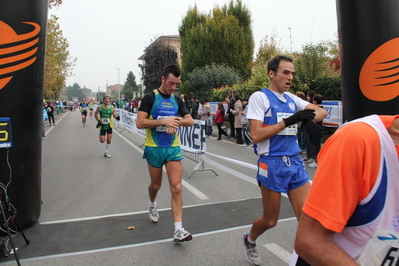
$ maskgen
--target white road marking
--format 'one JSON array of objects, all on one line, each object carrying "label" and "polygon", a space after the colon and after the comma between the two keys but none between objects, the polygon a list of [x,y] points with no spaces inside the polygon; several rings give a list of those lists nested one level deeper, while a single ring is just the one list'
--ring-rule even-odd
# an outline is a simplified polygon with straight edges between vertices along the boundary
[{"label": "white road marking", "polygon": [[190,184],[184,180],[182,180],[182,185],[192,193],[202,200],[205,200],[210,199],[210,198],[200,191]]},{"label": "white road marking", "polygon": [[[55,221],[39,222],[39,224],[44,225],[55,224],[73,222],[84,221],[100,219],[105,218],[116,217],[120,217],[139,214],[148,213],[148,210],[144,210],[146,211],[141,211],[124,213],[107,215],[78,218],[68,219]],[[230,200],[226,201],[212,202],[200,204],[198,204],[183,206],[183,208],[191,208],[196,207],[213,205],[226,203],[244,201],[250,199],[255,199],[253,198],[246,198],[242,199]],[[171,210],[171,208],[165,208],[161,209],[158,209],[158,211],[164,211]],[[284,221],[284,219],[283,219],[279,221]]]},{"label": "white road marking", "polygon": [[[206,200],[210,198],[207,196],[199,190],[197,189],[186,181],[184,180],[182,180],[182,185],[188,190],[200,199],[202,200]],[[118,135],[126,142],[142,154],[143,154],[143,150],[141,148],[134,144],[129,140],[121,134],[115,130],[114,132]],[[163,167],[163,171],[165,171],[166,173],[165,167]]]},{"label": "white road marking", "polygon": [[258,185],[257,180],[249,176],[234,170],[222,164],[216,162],[205,157],[204,156],[204,161],[226,172],[239,178],[255,185]]},{"label": "white road marking", "polygon": [[[56,258],[60,258],[74,256],[87,254],[91,254],[108,251],[125,249],[129,248],[145,246],[154,244],[171,242],[170,238],[167,239],[159,240],[142,243],[120,246],[98,249],[88,250],[84,251],[67,253],[51,255],[36,257],[25,259],[20,260],[21,262],[28,261],[33,261],[47,259]],[[196,234],[193,235],[193,237],[197,237],[215,234],[220,233],[247,228],[251,228],[252,224],[251,225],[247,225],[228,228],[212,231]],[[287,218],[278,220],[278,222],[291,221],[297,218],[293,217],[291,218]],[[280,247],[282,253],[281,256],[287,256],[287,252],[290,256],[292,255]],[[16,262],[10,261],[8,262],[2,263],[2,265],[10,264]],[[270,250],[274,253],[271,249],[264,245],[264,246]],[[287,261],[285,257],[284,257],[283,261]],[[291,262],[289,257],[289,259],[287,263]],[[276,247],[272,247],[273,251]],[[278,245],[274,244],[275,246],[279,247]]]},{"label": "white road marking", "polygon": [[237,160],[226,157],[211,153],[207,152],[204,152],[208,155],[210,155],[224,160],[229,162],[243,166],[253,170],[257,170],[258,169],[257,165],[247,163]]},{"label": "white road marking", "polygon": [[287,251],[275,243],[268,243],[270,244],[265,244],[264,246],[277,256],[289,264],[290,263],[291,257],[292,254]]}]

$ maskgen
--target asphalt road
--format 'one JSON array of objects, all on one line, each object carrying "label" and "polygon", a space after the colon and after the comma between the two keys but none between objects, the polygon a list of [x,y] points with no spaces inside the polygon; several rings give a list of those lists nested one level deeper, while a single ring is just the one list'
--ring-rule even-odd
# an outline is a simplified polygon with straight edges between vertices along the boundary
[{"label": "asphalt road", "polygon": [[[120,128],[114,129],[112,144],[109,151],[111,158],[103,157],[105,145],[99,142],[95,119],[88,118],[86,128],[82,126],[80,115],[76,110],[58,116],[55,127],[46,126],[47,137],[43,142],[42,169],[42,203],[41,215],[38,223],[24,230],[25,235],[31,240],[30,245],[26,245],[21,235],[14,237],[21,265],[41,265],[250,265],[247,261],[240,237],[244,232],[248,231],[254,219],[262,214],[260,191],[255,181],[257,157],[251,148],[235,145],[230,138],[218,142],[214,137],[206,139],[207,148],[205,168],[214,170],[193,172],[198,163],[186,158],[183,161],[183,226],[193,234],[193,241],[173,244],[173,222],[170,209],[170,194],[166,177],[157,199],[160,221],[155,225],[148,220],[148,190],[149,179],[146,161],[142,159],[143,138]],[[282,195],[280,218],[277,226],[260,237],[257,242],[265,265],[288,266],[297,224],[288,199]],[[15,257],[11,255],[6,258],[0,258],[0,265],[16,265]],[[308,169],[311,177],[315,174],[313,169]],[[134,230],[126,230],[130,226],[136,226]]]}]

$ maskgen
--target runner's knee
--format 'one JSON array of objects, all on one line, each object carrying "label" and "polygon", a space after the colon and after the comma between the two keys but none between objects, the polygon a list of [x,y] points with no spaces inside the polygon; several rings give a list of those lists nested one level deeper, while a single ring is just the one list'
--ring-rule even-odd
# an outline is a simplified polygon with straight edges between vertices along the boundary
[{"label": "runner's knee", "polygon": [[269,229],[275,227],[277,224],[277,219],[268,217],[264,215],[265,216],[261,216],[263,217],[261,218],[264,225],[267,229]]},{"label": "runner's knee", "polygon": [[181,183],[177,183],[179,184],[170,184],[170,188],[172,195],[181,195],[182,193],[182,188]]},{"label": "runner's knee", "polygon": [[154,191],[159,191],[161,187],[162,183],[160,182],[155,182],[154,184],[154,182],[150,184],[150,189]]}]

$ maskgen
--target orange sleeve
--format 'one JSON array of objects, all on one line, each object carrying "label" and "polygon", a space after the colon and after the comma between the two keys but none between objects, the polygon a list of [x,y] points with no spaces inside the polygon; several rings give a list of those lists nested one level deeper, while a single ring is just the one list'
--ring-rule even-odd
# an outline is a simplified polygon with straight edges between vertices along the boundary
[{"label": "orange sleeve", "polygon": [[304,205],[303,210],[306,214],[320,222],[327,229],[337,232],[341,232],[345,226],[359,202],[368,195],[376,180],[379,168],[380,148],[379,136],[375,130],[370,126],[364,123],[358,122],[343,126],[325,142],[318,156],[318,167],[307,199]]}]

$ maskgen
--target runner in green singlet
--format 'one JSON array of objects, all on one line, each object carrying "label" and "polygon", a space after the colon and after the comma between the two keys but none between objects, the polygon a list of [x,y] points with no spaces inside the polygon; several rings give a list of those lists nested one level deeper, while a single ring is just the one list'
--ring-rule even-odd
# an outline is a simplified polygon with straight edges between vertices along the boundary
[{"label": "runner in green singlet", "polygon": [[103,99],[104,103],[98,106],[98,107],[94,115],[94,116],[98,123],[97,122],[96,128],[100,128],[100,132],[99,139],[101,143],[105,143],[105,135],[107,135],[105,148],[104,157],[109,158],[112,156],[108,153],[112,138],[113,118],[114,118],[119,121],[120,117],[116,115],[115,109],[114,108],[110,103],[110,97],[106,95]]}]

